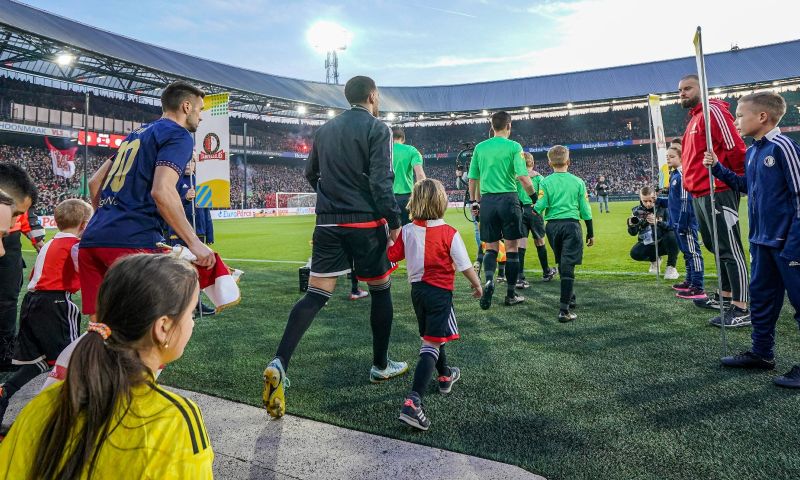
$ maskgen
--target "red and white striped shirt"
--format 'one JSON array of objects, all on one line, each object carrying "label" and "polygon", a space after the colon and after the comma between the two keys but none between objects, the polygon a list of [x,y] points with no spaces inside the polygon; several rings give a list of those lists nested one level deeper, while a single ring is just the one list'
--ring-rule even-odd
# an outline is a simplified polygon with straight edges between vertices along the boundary
[{"label": "red and white striped shirt", "polygon": [[55,235],[53,239],[47,242],[39,253],[28,285],[28,291],[66,291],[74,293],[81,289],[78,273],[78,246],[80,239],[72,234],[60,232]]},{"label": "red and white striped shirt", "polygon": [[459,272],[472,268],[472,264],[461,236],[456,229],[446,224],[443,219],[423,221],[415,220],[411,223],[403,226],[397,240],[388,250],[388,256],[389,260],[396,263],[405,258],[407,262],[407,267],[409,283],[413,283],[423,281],[427,284],[453,291],[454,287],[454,280],[456,268]]}]

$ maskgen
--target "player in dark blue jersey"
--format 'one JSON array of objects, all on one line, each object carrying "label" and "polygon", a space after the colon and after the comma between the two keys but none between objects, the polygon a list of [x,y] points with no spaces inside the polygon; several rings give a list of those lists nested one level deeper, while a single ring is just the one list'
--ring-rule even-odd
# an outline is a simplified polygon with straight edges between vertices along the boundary
[{"label": "player in dark blue jersey", "polygon": [[96,212],[84,233],[79,252],[79,268],[81,280],[83,313],[94,315],[97,291],[106,271],[117,258],[134,253],[157,251],[156,244],[163,241],[161,219],[182,239],[197,258],[196,265],[210,268],[215,262],[214,252],[198,238],[186,217],[176,186],[192,156],[194,143],[191,133],[196,131],[201,120],[204,92],[184,81],[177,81],[166,87],[161,97],[163,114],[161,118],[132,131],[120,146],[115,158],[107,160],[93,176],[89,184]]},{"label": "player in dark blue jersey", "polygon": [[[720,359],[725,367],[771,370],[775,368],[775,334],[776,326],[786,295],[795,311],[794,318],[800,325],[800,145],[781,133],[778,125],[787,108],[785,100],[775,92],[757,92],[739,98],[736,113],[736,126],[742,135],[753,137],[754,141],[746,152],[745,175],[741,177],[720,163],[715,154],[706,152],[704,166],[711,166],[713,175],[727,184],[735,191],[748,194],[749,239],[752,277],[750,284],[751,298],[752,345],[750,350]],[[779,386],[800,389],[800,365],[795,364],[787,374],[773,378],[773,382]],[[719,327],[723,320],[726,326],[736,327],[735,317],[724,311],[722,316],[715,324]]]}]

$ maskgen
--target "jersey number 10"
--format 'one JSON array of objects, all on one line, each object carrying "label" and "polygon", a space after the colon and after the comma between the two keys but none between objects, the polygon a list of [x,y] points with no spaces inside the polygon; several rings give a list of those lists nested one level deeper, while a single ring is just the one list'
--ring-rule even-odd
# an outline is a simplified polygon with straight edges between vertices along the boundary
[{"label": "jersey number 10", "polygon": [[126,141],[121,144],[103,185],[103,190],[110,185],[112,191],[116,193],[120,191],[125,182],[126,177],[132,166],[140,146],[140,140],[136,139],[132,141]]}]

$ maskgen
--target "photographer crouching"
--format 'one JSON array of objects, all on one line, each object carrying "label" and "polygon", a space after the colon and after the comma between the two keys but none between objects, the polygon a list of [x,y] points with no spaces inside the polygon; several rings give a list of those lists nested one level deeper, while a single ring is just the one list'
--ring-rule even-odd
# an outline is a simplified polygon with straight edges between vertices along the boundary
[{"label": "photographer crouching", "polygon": [[658,252],[659,256],[667,255],[667,267],[663,278],[670,280],[678,279],[679,275],[675,267],[679,250],[676,237],[668,222],[668,213],[666,202],[658,202],[653,188],[645,185],[640,192],[640,204],[632,209],[632,215],[627,221],[629,235],[638,235],[638,242],[631,248],[630,255],[633,260],[651,262],[649,273],[656,273],[660,267],[660,259],[656,258],[655,228],[658,228],[657,234],[658,242]]}]

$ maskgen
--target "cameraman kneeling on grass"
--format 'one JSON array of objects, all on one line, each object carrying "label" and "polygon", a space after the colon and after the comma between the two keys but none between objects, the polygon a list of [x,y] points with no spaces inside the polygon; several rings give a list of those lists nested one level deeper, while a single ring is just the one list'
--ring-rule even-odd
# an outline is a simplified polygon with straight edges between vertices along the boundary
[{"label": "cameraman kneeling on grass", "polygon": [[638,242],[631,248],[630,255],[633,260],[640,261],[651,261],[649,273],[655,273],[660,267],[660,259],[656,258],[655,228],[657,224],[658,250],[659,256],[667,255],[667,266],[664,278],[670,280],[679,278],[676,266],[679,249],[674,233],[667,222],[668,212],[665,204],[657,204],[655,191],[651,186],[644,186],[640,192],[640,204],[632,209],[632,215],[627,221],[629,235],[638,235]]}]

